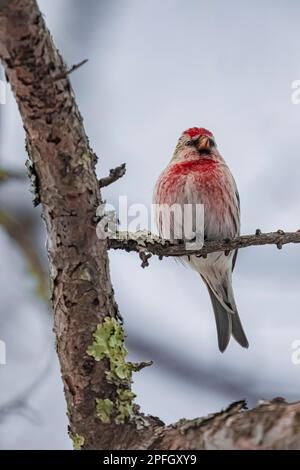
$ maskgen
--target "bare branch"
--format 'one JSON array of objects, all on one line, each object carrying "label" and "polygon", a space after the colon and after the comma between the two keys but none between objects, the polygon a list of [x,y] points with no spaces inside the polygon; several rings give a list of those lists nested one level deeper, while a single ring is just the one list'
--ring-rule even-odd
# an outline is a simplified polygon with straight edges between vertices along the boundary
[{"label": "bare branch", "polygon": [[72,67],[67,70],[66,74],[69,75],[84,65],[88,62],[88,59],[86,59],[82,60],[82,61],[78,63],[73,65]]},{"label": "bare branch", "polygon": [[52,82],[67,78],[67,76],[71,74],[78,69],[84,65],[88,62],[88,59],[85,59],[83,60],[77,64],[75,64],[68,69],[58,74],[53,77],[49,78],[49,82]]},{"label": "bare branch", "polygon": [[124,176],[126,172],[126,165],[124,162],[123,164],[113,169],[110,169],[109,175],[99,180],[99,188],[102,188],[107,186],[115,182]]},{"label": "bare branch", "polygon": [[116,250],[124,250],[128,252],[136,252],[140,254],[144,263],[143,268],[147,265],[148,261],[145,257],[147,253],[153,255],[161,257],[159,258],[173,256],[186,256],[195,255],[204,257],[210,253],[222,251],[227,253],[233,250],[253,246],[276,245],[279,250],[286,244],[293,243],[300,243],[300,231],[292,232],[285,232],[281,230],[269,233],[263,233],[258,230],[252,235],[245,235],[229,240],[206,241],[201,249],[189,249],[187,250],[183,242],[172,242],[168,240],[164,240],[155,235],[145,231],[135,233],[119,232],[116,238],[112,238],[108,239],[108,248]]},{"label": "bare branch", "polygon": [[233,403],[225,410],[205,417],[192,420],[181,420],[177,423],[159,429],[154,433],[153,440],[149,442],[147,449],[184,449],[191,450],[195,449],[195,442],[197,449],[216,450],[273,450],[299,449],[300,441],[300,431],[299,422],[300,402],[288,404],[280,397],[270,401],[261,401],[254,409],[248,410],[244,400]]}]

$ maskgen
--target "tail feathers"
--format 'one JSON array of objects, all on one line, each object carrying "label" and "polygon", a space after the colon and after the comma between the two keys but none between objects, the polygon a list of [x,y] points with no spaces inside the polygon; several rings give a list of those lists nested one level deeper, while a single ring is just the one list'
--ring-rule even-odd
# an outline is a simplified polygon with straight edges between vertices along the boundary
[{"label": "tail feathers", "polygon": [[232,335],[235,339],[242,347],[246,348],[250,347],[245,333],[240,320],[238,312],[236,311],[232,316],[231,314],[232,320]]},{"label": "tail feathers", "polygon": [[215,295],[209,286],[207,285],[210,296],[215,316],[217,330],[219,351],[224,352],[229,342],[231,334],[239,344],[244,348],[248,348],[249,344],[241,323],[237,310],[233,313],[228,312]]},{"label": "tail feathers", "polygon": [[217,330],[218,341],[219,351],[224,352],[228,345],[231,336],[232,330],[232,323],[231,319],[232,315],[228,313],[226,309],[220,303],[210,288],[208,287],[209,292],[211,299],[214,312]]}]

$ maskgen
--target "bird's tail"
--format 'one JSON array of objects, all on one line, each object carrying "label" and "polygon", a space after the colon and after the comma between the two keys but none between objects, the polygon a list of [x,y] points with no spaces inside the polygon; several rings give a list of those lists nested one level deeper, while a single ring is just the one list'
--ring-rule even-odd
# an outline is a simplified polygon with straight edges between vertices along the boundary
[{"label": "bird's tail", "polygon": [[229,342],[231,334],[239,344],[244,348],[248,348],[249,344],[241,323],[236,307],[233,296],[232,288],[231,290],[232,302],[228,303],[228,308],[225,308],[209,285],[206,282],[210,296],[215,316],[217,331],[219,348],[221,352],[224,352]]}]

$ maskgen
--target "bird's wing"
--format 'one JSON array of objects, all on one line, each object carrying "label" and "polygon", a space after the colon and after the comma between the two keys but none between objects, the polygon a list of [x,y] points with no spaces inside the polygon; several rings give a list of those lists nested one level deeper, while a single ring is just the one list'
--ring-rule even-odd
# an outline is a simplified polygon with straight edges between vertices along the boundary
[{"label": "bird's wing", "polygon": [[[240,199],[239,194],[235,183],[235,192],[237,200],[238,206],[238,217],[240,217]],[[238,252],[238,249],[236,249],[234,253],[232,264],[232,271],[233,271],[235,266]],[[238,236],[240,232],[239,229],[237,234]]]}]

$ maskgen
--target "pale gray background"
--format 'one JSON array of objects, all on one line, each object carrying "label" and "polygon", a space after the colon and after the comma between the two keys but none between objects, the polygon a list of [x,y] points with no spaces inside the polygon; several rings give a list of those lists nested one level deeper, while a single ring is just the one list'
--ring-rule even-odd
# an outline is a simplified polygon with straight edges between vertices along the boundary
[{"label": "pale gray background", "polygon": [[[291,82],[300,78],[300,41],[299,28],[300,6],[299,1],[145,0],[40,0],[39,4],[61,52],[69,65],[88,57],[90,62],[72,76],[72,81],[92,146],[100,158],[99,175],[105,175],[110,168],[126,160],[127,176],[104,192],[105,199],[116,204],[119,194],[128,196],[129,201],[150,204],[155,180],[169,159],[180,133],[187,127],[202,126],[213,131],[220,148],[236,179],[241,197],[243,233],[254,232],[257,227],[265,231],[281,228],[292,230],[300,228],[299,212],[300,190],[299,133],[300,107],[291,103]],[[250,350],[243,350],[233,341],[224,355],[218,352],[214,321],[208,295],[196,274],[171,260],[152,260],[150,268],[141,271],[139,258],[135,254],[111,253],[111,272],[118,303],[125,320],[131,358],[154,359],[156,364],[135,376],[134,388],[144,411],[157,415],[169,423],[181,417],[193,417],[215,411],[238,399],[247,398],[251,407],[257,399],[281,395],[290,400],[296,399],[300,383],[300,367],[291,363],[291,341],[300,338],[299,300],[300,256],[298,246],[287,246],[280,252],[274,247],[249,248],[240,252],[234,278],[235,292],[241,316],[250,341]],[[7,366],[0,366],[0,449],[65,449],[71,447],[66,431],[65,405],[53,340],[51,318],[42,302],[35,297],[34,282],[28,275],[23,257],[4,233],[0,229],[0,338],[7,342]],[[23,169],[25,157],[24,134],[13,98],[9,94],[7,104],[0,107],[0,163],[12,168]],[[44,252],[44,228],[38,217],[39,209],[33,210],[27,184],[13,183],[0,188],[0,204],[17,214],[27,213],[36,219],[35,234],[40,250]]]}]

